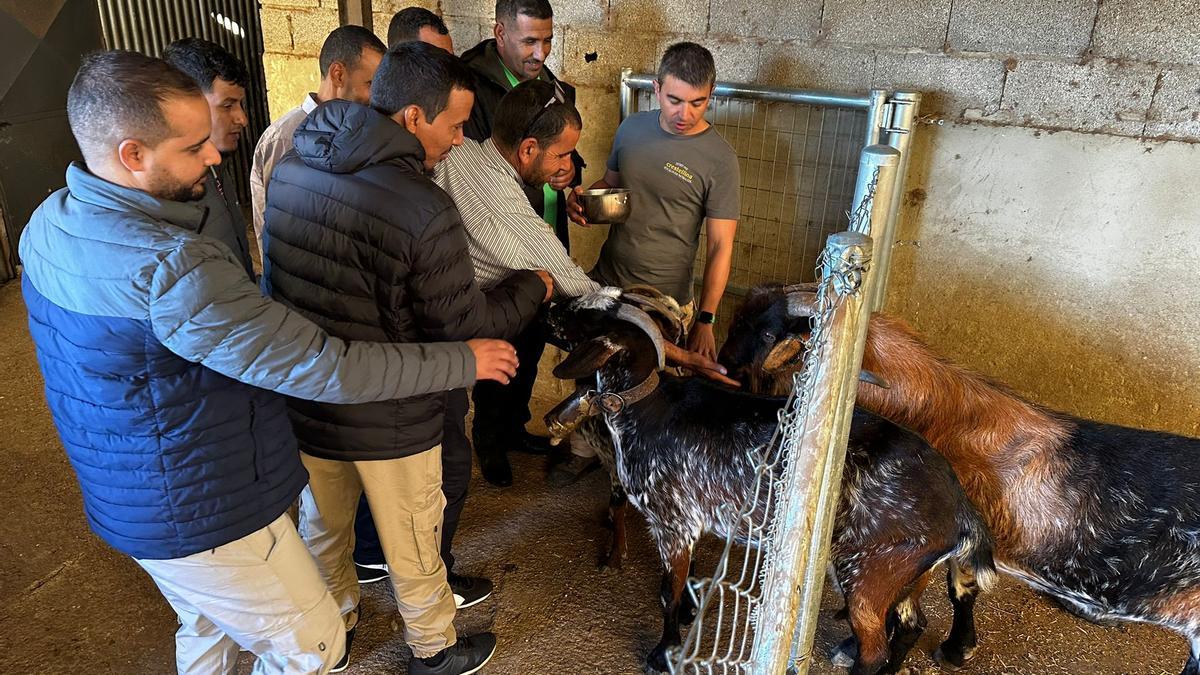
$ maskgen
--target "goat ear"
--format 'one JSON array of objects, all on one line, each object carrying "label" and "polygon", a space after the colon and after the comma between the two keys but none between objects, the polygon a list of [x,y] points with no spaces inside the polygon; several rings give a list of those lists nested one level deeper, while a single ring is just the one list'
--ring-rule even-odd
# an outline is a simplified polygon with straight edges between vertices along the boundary
[{"label": "goat ear", "polygon": [[767,355],[763,363],[763,370],[769,373],[780,371],[795,361],[798,356],[803,352],[804,346],[803,339],[796,337],[787,337],[776,344]]},{"label": "goat ear", "polygon": [[553,373],[558,379],[579,379],[593,375],[600,368],[616,353],[624,347],[608,338],[601,337],[592,339],[578,346],[570,352],[564,360],[554,368]]}]

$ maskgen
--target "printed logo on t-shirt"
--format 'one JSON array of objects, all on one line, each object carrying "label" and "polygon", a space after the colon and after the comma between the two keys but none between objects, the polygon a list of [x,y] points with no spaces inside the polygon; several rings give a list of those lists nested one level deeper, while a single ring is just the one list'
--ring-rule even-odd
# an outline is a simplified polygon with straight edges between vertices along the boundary
[{"label": "printed logo on t-shirt", "polygon": [[694,175],[691,170],[680,162],[667,162],[663,168],[672,175],[690,184],[694,181]]}]

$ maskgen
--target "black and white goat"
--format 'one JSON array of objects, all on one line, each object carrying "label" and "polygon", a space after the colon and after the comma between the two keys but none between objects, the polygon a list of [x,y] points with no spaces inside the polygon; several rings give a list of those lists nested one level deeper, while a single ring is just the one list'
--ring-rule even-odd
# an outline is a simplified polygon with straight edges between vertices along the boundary
[{"label": "black and white goat", "polygon": [[[935,354],[902,320],[877,313],[870,323],[862,366],[888,383],[888,389],[863,383],[858,388],[858,404],[921,434],[949,461],[995,538],[998,567],[1057,600],[1076,615],[1100,623],[1124,620],[1157,624],[1182,633],[1190,642],[1190,655],[1182,674],[1200,675],[1200,472],[1200,439],[1095,422],[1046,409],[1022,399],[1010,390]],[[742,376],[773,369],[779,382],[787,381],[797,364],[817,296],[777,286],[754,289],[723,348],[722,363],[743,365]],[[964,581],[970,574],[951,565],[951,599],[955,608],[954,632],[973,632],[974,593]],[[972,655],[943,647],[939,660],[953,668]]]},{"label": "black and white goat", "polygon": [[[750,450],[769,443],[785,399],[746,394],[697,378],[682,378],[662,373],[664,352],[658,328],[645,312],[622,302],[619,289],[606,289],[552,309],[550,327],[573,350],[555,370],[557,377],[580,381],[576,392],[546,416],[550,429],[568,430],[589,414],[600,414],[611,433],[617,474],[632,504],[644,514],[666,569],[661,589],[664,612],[664,636],[648,657],[651,667],[666,670],[665,649],[680,643],[680,609],[693,547],[704,532],[727,535],[726,505],[741,503],[752,495],[756,472]],[[846,599],[849,620],[859,647],[851,672],[863,674],[897,670],[923,627],[925,619],[904,600],[931,567],[950,557],[985,583],[992,576],[991,538],[946,462],[919,437],[866,411],[854,415],[831,555],[835,573]]]}]

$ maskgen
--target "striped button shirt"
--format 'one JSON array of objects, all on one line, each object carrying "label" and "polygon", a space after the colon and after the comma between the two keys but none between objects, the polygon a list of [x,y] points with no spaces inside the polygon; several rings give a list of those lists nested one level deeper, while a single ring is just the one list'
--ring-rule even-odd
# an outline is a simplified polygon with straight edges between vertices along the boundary
[{"label": "striped button shirt", "polygon": [[490,139],[481,142],[465,139],[463,145],[453,148],[447,159],[439,163],[436,169],[435,180],[455,201],[464,222],[477,282],[485,289],[497,283],[515,269],[545,269],[555,281],[554,297],[559,299],[587,294],[599,288],[571,258],[552,230],[530,205],[519,176]]}]

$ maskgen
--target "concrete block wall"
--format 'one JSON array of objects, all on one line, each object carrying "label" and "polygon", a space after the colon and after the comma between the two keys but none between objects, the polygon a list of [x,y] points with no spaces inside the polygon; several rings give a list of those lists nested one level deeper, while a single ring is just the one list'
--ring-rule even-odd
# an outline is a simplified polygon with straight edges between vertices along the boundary
[{"label": "concrete block wall", "polygon": [[[1200,334],[1200,292],[1191,282],[1200,266],[1200,206],[1194,175],[1200,156],[1200,1],[1088,0],[757,0],[555,0],[556,44],[550,67],[577,86],[585,127],[581,142],[589,181],[600,176],[617,121],[617,76],[622,67],[651,71],[665,45],[688,38],[713,50],[721,79],[820,89],[915,88],[925,93],[903,207],[887,309],[907,318],[942,352],[1046,405],[1106,421],[1200,435],[1194,380],[1200,365],[1195,336]],[[321,37],[337,23],[336,0],[263,0],[269,97],[273,116],[293,107],[317,82],[316,52]],[[493,0],[417,0],[445,17],[460,53],[491,33]],[[573,253],[584,267],[591,265],[606,233],[598,227],[573,231]],[[400,0],[375,0],[375,30],[383,34],[390,13],[411,3]],[[552,398],[554,385],[543,381],[540,391]]]}]

